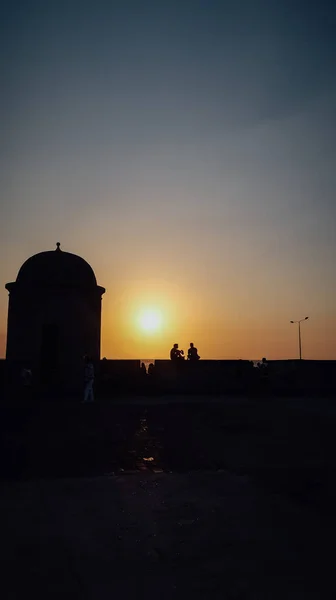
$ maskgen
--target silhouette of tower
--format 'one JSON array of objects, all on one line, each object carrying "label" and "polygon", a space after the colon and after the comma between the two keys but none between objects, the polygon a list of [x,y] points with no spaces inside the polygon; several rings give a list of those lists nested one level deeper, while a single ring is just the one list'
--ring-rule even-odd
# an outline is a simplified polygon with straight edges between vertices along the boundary
[{"label": "silhouette of tower", "polygon": [[39,253],[29,258],[20,268],[15,282],[9,283],[5,286],[9,294],[6,360],[20,364],[25,363],[30,364],[40,379],[51,383],[54,379],[61,384],[70,385],[80,381],[83,367],[83,354],[89,354],[95,362],[100,359],[101,317],[101,299],[106,289],[97,285],[96,277],[90,265],[81,257],[61,250],[59,242],[56,250]]}]

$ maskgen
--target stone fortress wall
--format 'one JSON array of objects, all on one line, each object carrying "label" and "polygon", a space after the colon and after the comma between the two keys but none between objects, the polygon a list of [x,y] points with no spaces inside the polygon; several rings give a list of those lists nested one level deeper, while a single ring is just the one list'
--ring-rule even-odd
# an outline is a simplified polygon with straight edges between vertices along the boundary
[{"label": "stone fortress wall", "polygon": [[[96,395],[107,399],[117,395],[130,394],[138,395],[145,394],[161,395],[170,394],[200,394],[204,395],[257,393],[294,395],[298,394],[313,395],[323,394],[336,395],[336,361],[283,360],[275,361],[268,361],[268,372],[266,378],[251,361],[241,360],[201,360],[194,364],[186,361],[176,364],[169,360],[155,360],[153,374],[144,374],[141,368],[140,360],[103,360],[95,362],[95,385]],[[20,373],[25,363],[0,360],[0,388],[19,385]],[[65,386],[63,382],[54,381],[45,389],[53,389],[57,395],[80,394],[83,385],[82,374],[77,373],[76,382],[71,377]],[[35,377],[34,386],[43,388],[43,383]]]}]

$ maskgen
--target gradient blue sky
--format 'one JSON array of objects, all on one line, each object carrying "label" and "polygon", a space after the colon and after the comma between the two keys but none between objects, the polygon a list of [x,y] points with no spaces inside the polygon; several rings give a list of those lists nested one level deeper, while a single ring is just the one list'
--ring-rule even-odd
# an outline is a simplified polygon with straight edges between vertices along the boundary
[{"label": "gradient blue sky", "polygon": [[[0,296],[0,355],[4,353],[7,306],[6,282],[14,279],[22,262],[33,253],[53,248],[59,238],[63,248],[87,258],[108,292],[104,298],[103,354],[122,357],[148,355],[163,356],[174,340],[184,347],[194,337],[204,357],[288,357],[297,353],[296,337],[288,321],[308,315],[312,318],[305,326],[305,350],[308,358],[336,358],[335,222],[336,10],[333,2],[282,0],[59,1],[51,3],[25,0],[4,4],[0,22],[2,90],[0,101],[2,132],[0,143],[1,206],[0,237],[2,292]],[[150,340],[133,331],[125,306],[146,302],[167,309],[167,332]]]}]

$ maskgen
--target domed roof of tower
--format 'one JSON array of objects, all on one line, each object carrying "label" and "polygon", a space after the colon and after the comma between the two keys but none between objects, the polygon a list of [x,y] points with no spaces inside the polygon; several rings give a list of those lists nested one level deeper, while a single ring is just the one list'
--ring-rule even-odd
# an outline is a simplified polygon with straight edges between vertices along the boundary
[{"label": "domed roof of tower", "polygon": [[42,252],[32,256],[24,262],[19,271],[17,276],[16,283],[20,285],[35,286],[58,286],[62,287],[66,286],[77,287],[93,287],[97,286],[96,278],[93,270],[89,264],[82,258],[72,253],[62,251],[58,241],[56,250]]}]

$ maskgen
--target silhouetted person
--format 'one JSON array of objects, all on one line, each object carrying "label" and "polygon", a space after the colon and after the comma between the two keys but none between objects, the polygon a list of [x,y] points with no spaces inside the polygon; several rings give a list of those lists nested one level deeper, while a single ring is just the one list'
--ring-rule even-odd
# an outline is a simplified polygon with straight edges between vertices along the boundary
[{"label": "silhouetted person", "polygon": [[87,356],[84,357],[85,362],[84,379],[84,396],[83,403],[87,403],[94,402],[93,383],[94,385],[94,367],[91,358]]},{"label": "silhouetted person", "polygon": [[267,359],[264,357],[261,362],[258,363],[258,367],[261,379],[262,382],[266,382],[268,379],[268,366]]},{"label": "silhouetted person", "polygon": [[32,384],[32,370],[26,367],[22,369],[21,374],[21,378],[22,384],[24,388],[30,388]]},{"label": "silhouetted person", "polygon": [[266,373],[267,371],[268,365],[267,360],[264,356],[261,361],[261,362],[258,363],[258,367],[261,371],[262,373]]},{"label": "silhouetted person", "polygon": [[170,352],[170,359],[173,361],[184,360],[184,351],[179,349],[177,344],[176,342],[173,346],[173,347]]},{"label": "silhouetted person", "polygon": [[200,359],[200,356],[198,355],[198,351],[197,349],[191,341],[190,346],[190,347],[188,350],[188,354],[187,356],[188,360],[192,361],[196,361]]},{"label": "silhouetted person", "polygon": [[27,366],[22,369],[22,370],[20,374],[20,381],[22,389],[22,397],[25,404],[29,404],[30,405],[32,401],[32,390],[33,378],[31,369]]},{"label": "silhouetted person", "polygon": [[154,364],[152,363],[150,363],[148,369],[148,375],[152,376],[154,373]]},{"label": "silhouetted person", "polygon": [[142,376],[146,376],[147,374],[147,372],[146,367],[144,362],[142,362],[140,367],[141,375]]}]

